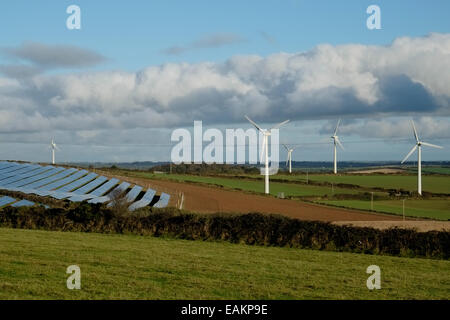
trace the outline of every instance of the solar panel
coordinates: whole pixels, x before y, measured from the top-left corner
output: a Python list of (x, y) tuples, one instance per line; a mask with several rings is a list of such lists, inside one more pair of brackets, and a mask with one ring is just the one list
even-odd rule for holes
[(19, 207), (32, 206), (36, 203), (26, 200), (23, 200), (19, 201), (11, 205), (13, 207)]
[(73, 191), (73, 193), (80, 195), (88, 193), (90, 191), (99, 186), (107, 180), (107, 178), (103, 176), (100, 176), (94, 180), (78, 189)]
[(89, 203), (104, 203), (110, 201), (116, 192), (121, 193), (125, 191), (130, 185), (130, 183), (126, 182), (122, 182), (121, 184), (114, 189), (107, 195), (102, 197), (98, 197), (90, 200)]
[(2, 167), (1, 166), (0, 170), (4, 170), (4, 169), (13, 167), (19, 165), (18, 163), (14, 162), (3, 162)]
[(167, 206), (169, 202), (170, 198), (170, 195), (165, 193), (162, 193), (158, 201), (158, 202), (155, 203), (153, 207), (158, 208), (163, 208)]
[(40, 166), (34, 165), (25, 165), (27, 166), (23, 166), (19, 169), (12, 172), (1, 174), (0, 172), (0, 179), (2, 179), (15, 175), (20, 175), (28, 172), (34, 170)]
[(6, 184), (12, 182), (17, 181), (23, 178), (29, 177), (39, 173), (38, 170), (39, 166), (35, 167), (27, 167), (23, 169), (5, 174), (0, 177), (0, 184)]
[(74, 195), (68, 199), (71, 201), (74, 202), (79, 202), (94, 198), (97, 196), (90, 194), (83, 194), (81, 195)]
[(61, 172), (57, 174), (41, 180), (37, 181), (26, 186), (27, 189), (37, 189), (39, 188), (45, 190), (47, 185), (53, 182), (64, 178), (68, 176), (74, 172), (78, 170), (74, 168), (69, 168), (69, 169), (62, 171)]
[(7, 173), (12, 172), (21, 168), (21, 165), (17, 164), (13, 166), (5, 169), (5, 170), (2, 171), (2, 173)]
[(97, 175), (96, 173), (90, 173), (85, 176), (73, 182), (58, 189), (58, 191), (66, 192), (71, 191), (85, 184), (94, 179)]
[(0, 198), (0, 207), (2, 207), (10, 204), (16, 201), (16, 199), (6, 196)]
[[(138, 196), (140, 193), (142, 189), (142, 187), (136, 185), (130, 190), (126, 196), (126, 199), (127, 203), (133, 202)], [(108, 205), (108, 207), (112, 207), (113, 206), (113, 202), (110, 202)]]
[(51, 169), (43, 173), (15, 182), (6, 185), (4, 186), (8, 189), (12, 188), (25, 186), (36, 181), (46, 178), (63, 170), (65, 169), (63, 168), (56, 168), (52, 167)]
[(5, 168), (9, 166), (7, 165), (11, 166), (12, 164), (11, 162), (1, 161), (0, 164), (0, 170), (4, 169)]
[(69, 184), (64, 186), (63, 187), (52, 192), (51, 195), (53, 198), (60, 199), (71, 197), (74, 194), (71, 191), (85, 184), (93, 179), (98, 175), (94, 173), (89, 173), (88, 175)]
[(113, 188), (114, 186), (118, 184), (119, 180), (115, 178), (113, 178), (107, 182), (96, 189), (89, 194), (99, 197), (103, 195)]
[(143, 188), (141, 186), (137, 186), (137, 185), (133, 187), (127, 195), (126, 197), (128, 202), (133, 202), (138, 196), (142, 190)]
[(77, 171), (73, 174), (63, 179), (54, 182), (46, 186), (45, 190), (38, 190), (37, 189), (36, 194), (43, 196), (49, 195), (51, 192), (51, 190), (53, 190), (63, 186), (72, 182), (76, 180), (85, 175), (89, 171), (83, 170), (79, 170), (81, 171)]
[(148, 189), (146, 193), (144, 195), (142, 199), (136, 202), (129, 206), (129, 210), (132, 211), (146, 206), (150, 204), (154, 197), (156, 193), (156, 191), (151, 189)]
[[(26, 181), (27, 182), (33, 182), (32, 178), (37, 177), (38, 179), (42, 176), (49, 173), (53, 172), (52, 170), (56, 168), (52, 167), (43, 167), (34, 171), (28, 175), (25, 176), (29, 179), (31, 179)], [(21, 177), (13, 176), (0, 182), (0, 185), (6, 187), (4, 188), (15, 187), (11, 184), (20, 182), (26, 180)]]

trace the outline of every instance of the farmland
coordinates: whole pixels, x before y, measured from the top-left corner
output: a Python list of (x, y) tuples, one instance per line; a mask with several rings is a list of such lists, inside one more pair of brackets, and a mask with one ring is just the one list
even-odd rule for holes
[[(242, 178), (243, 179), (232, 177), (216, 177), (193, 175), (186, 175), (174, 174), (161, 176), (161, 175), (149, 173), (133, 172), (131, 175), (151, 179), (160, 179), (160, 178), (173, 180), (183, 182), (189, 182), (209, 184), (230, 189), (248, 191), (246, 192), (264, 193), (264, 185), (259, 181)], [(285, 196), (290, 196), (294, 197), (299, 196), (321, 196), (332, 193), (339, 194), (357, 194), (356, 190), (341, 188), (334, 188), (326, 186), (302, 185), (282, 183), (283, 182), (272, 182), (270, 185), (271, 189), (270, 190), (271, 195), (277, 196), (279, 192), (284, 192)], [(259, 180), (260, 176), (254, 176)]]
[[(413, 192), (417, 186), (417, 179), (415, 175), (393, 174), (380, 174), (368, 175), (346, 174), (335, 175), (327, 174), (308, 174), (309, 185), (306, 181), (306, 175), (298, 174), (289, 175), (285, 173), (271, 176), (270, 192), (272, 196), (276, 196), (283, 192), (285, 197), (295, 198), (313, 201), (317, 203), (359, 210), (370, 211), (370, 199), (366, 194), (373, 191), (375, 199), (373, 211), (397, 215), (402, 215), (402, 201), (405, 197), (394, 199), (388, 197), (387, 189), (401, 189)], [(244, 191), (250, 193), (262, 194), (264, 186), (262, 176), (258, 175), (216, 175), (166, 174), (155, 174), (150, 172), (136, 171), (124, 171), (120, 170), (119, 173), (131, 177), (137, 177), (154, 181), (174, 181), (182, 183), (191, 183), (215, 187), (221, 189)], [(423, 199), (411, 198), (407, 197), (405, 215), (409, 217), (448, 220), (450, 216), (449, 201), (447, 197), (434, 197)], [(448, 194), (450, 189), (450, 176), (436, 175), (423, 175), (424, 191), (442, 194)], [(365, 192), (365, 198), (361, 198)]]
[[(405, 202), (405, 216), (423, 218), (430, 218), (440, 220), (450, 220), (450, 200), (419, 200), (411, 199), (406, 201)], [(402, 215), (403, 211), (403, 207), (402, 200), (383, 200), (379, 201), (374, 201), (373, 211), (389, 213), (398, 215)], [(320, 200), (319, 203), (341, 207), (358, 209), (363, 210), (371, 210), (371, 201), (355, 200)]]
[[(412, 258), (406, 258), (285, 248), (253, 246), (220, 242), (191, 241), (130, 235), (111, 235), (88, 233), (35, 231), (0, 228), (0, 241), (3, 245), (0, 249), (0, 298), (17, 299), (448, 299), (450, 284), (447, 279), (450, 261)], [(373, 264), (379, 265), (382, 273), (381, 290), (369, 291), (366, 286), (366, 267)], [(73, 263), (81, 267), (81, 290), (67, 290), (66, 285), (66, 268)]]

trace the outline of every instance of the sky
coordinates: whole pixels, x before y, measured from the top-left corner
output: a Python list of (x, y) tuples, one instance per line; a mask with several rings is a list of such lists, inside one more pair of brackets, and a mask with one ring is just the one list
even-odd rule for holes
[[(450, 160), (450, 38), (450, 1), (356, 0), (303, 1), (299, 0), (273, 1), (88, 1), (84, 0), (32, 1), (2, 2), (0, 15), (0, 159), (50, 161), (49, 141), (54, 138), (61, 149), (57, 154), (57, 161), (168, 161), (174, 144), (169, 137), (175, 128), (192, 128), (194, 120), (202, 120), (204, 128), (250, 128), (244, 114), (266, 127), (289, 118), (291, 122), (280, 130), (281, 142), (299, 146), (292, 156), (297, 161), (332, 161), (331, 138), (338, 118), (343, 119), (338, 133), (346, 149), (339, 153), (339, 160), (402, 160), (414, 144), (410, 120), (414, 119), (421, 139), (445, 148), (424, 150), (423, 160)], [(66, 27), (67, 7), (74, 4), (81, 8), (81, 30), (70, 30)], [(369, 30), (366, 25), (368, 5), (377, 4), (381, 11), (381, 30)]]

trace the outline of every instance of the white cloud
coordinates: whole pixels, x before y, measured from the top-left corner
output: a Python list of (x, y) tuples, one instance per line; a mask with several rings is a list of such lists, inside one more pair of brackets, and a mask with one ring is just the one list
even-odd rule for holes
[[(386, 46), (344, 45), (337, 46), (321, 45), (307, 52), (295, 53), (279, 53), (266, 57), (254, 56), (235, 56), (222, 63), (207, 62), (192, 64), (186, 63), (152, 66), (136, 72), (112, 71), (49, 75), (39, 74), (20, 80), (4, 77), (0, 79), (0, 129), (1, 133), (16, 134), (27, 132), (37, 134), (58, 130), (76, 139), (98, 137), (85, 132), (93, 130), (132, 130), (138, 128), (170, 128), (192, 124), (193, 120), (203, 120), (205, 124), (244, 123), (243, 115), (247, 114), (258, 121), (275, 122), (280, 120), (327, 119), (339, 117), (358, 118), (388, 116), (427, 116), (420, 121), (431, 135), (448, 137), (448, 117), (450, 113), (450, 72), (443, 72), (450, 69), (450, 34), (432, 34), (421, 38), (401, 38)], [(342, 128), (360, 134), (377, 134), (381, 136), (392, 136), (403, 124), (393, 122), (389, 125), (384, 124), (381, 133), (363, 130), (380, 120), (371, 120), (362, 126)], [(429, 117), (442, 117), (438, 121)]]

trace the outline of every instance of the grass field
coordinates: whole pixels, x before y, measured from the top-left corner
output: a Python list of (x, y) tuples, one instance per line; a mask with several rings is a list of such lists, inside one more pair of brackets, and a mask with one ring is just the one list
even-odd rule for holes
[[(423, 173), (430, 173), (446, 175), (450, 175), (450, 167), (423, 167), (422, 170)], [(413, 172), (417, 172), (417, 169), (415, 168), (410, 168), (407, 170), (413, 173)]]
[[(391, 257), (270, 247), (259, 247), (217, 242), (190, 241), (126, 235), (112, 235), (81, 233), (68, 233), (0, 228), (0, 299), (450, 299), (450, 283), (448, 273), (450, 261)], [(373, 263), (381, 268), (381, 290), (369, 291), (366, 286), (366, 268)], [(81, 268), (81, 290), (67, 290), (66, 285), (66, 268), (74, 263)]]
[[(261, 181), (257, 181), (244, 179), (221, 177), (215, 177), (191, 175), (171, 174), (165, 174), (165, 175), (140, 172), (133, 172), (132, 175), (137, 177), (153, 179), (168, 179), (183, 182), (193, 182), (211, 184), (221, 186), (226, 188), (243, 190), (246, 191), (264, 193), (264, 183)], [(270, 193), (276, 196), (280, 192), (284, 192), (285, 196), (319, 196), (335, 194), (356, 194), (357, 190), (352, 189), (338, 188), (324, 187), (320, 186), (313, 186), (276, 182), (270, 182)]]
[[(441, 220), (450, 220), (450, 200), (416, 200), (412, 199), (405, 201), (405, 216), (414, 217), (431, 218)], [(371, 201), (355, 200), (320, 200), (318, 203), (356, 209), (369, 210), (371, 209)], [(374, 205), (373, 209), (374, 211), (397, 214), (398, 215), (402, 215), (402, 200), (386, 200), (384, 201), (374, 201)]]
[[(311, 181), (325, 182), (337, 184), (339, 183), (350, 184), (368, 188), (379, 187), (389, 189), (402, 189), (410, 191), (417, 191), (417, 176), (413, 175), (366, 175), (344, 174), (340, 175), (324, 174), (310, 174), (307, 178)], [(249, 178), (262, 180), (261, 182), (230, 177), (215, 177), (180, 174), (165, 174), (165, 175), (140, 172), (136, 172), (132, 175), (148, 178), (158, 178), (171, 179), (179, 181), (184, 181), (199, 182), (219, 185), (230, 188), (239, 188), (246, 191), (263, 192), (264, 185), (262, 184), (263, 176), (259, 175), (248, 175)], [(284, 191), (286, 195), (297, 196), (307, 196), (331, 194), (331, 187), (300, 185), (294, 185), (281, 182), (276, 182), (272, 181), (270, 185), (272, 194), (276, 195), (279, 191)], [(423, 175), (422, 178), (423, 190), (428, 192), (450, 194), (450, 177), (443, 176)], [(288, 181), (306, 181), (306, 175), (297, 175), (279, 174), (270, 177), (273, 179), (282, 179)], [(335, 193), (340, 194), (344, 193), (349, 194), (356, 193), (355, 189), (339, 188), (334, 188)]]
[[(309, 174), (309, 180), (316, 181), (334, 183), (341, 183), (357, 185), (364, 187), (376, 187), (398, 189), (402, 189), (412, 191), (417, 191), (417, 175), (362, 175), (348, 174), (342, 175), (320, 174)], [(426, 191), (436, 193), (450, 193), (450, 177), (441, 176), (423, 175), (422, 180), (423, 190)], [(304, 175), (278, 175), (277, 178), (279, 177), (288, 180), (297, 180), (304, 181), (307, 177)]]

